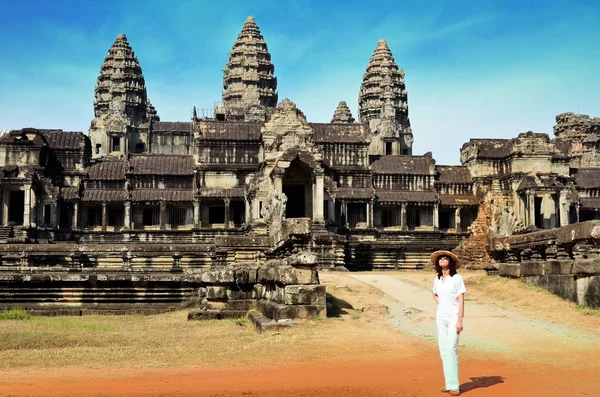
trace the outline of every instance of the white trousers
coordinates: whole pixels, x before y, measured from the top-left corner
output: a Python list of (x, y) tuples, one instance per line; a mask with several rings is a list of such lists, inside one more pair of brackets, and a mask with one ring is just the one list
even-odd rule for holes
[(437, 317), (436, 319), (439, 349), (442, 361), (445, 380), (445, 388), (448, 390), (459, 390), (459, 384), (458, 352), (459, 336), (456, 331), (457, 317)]

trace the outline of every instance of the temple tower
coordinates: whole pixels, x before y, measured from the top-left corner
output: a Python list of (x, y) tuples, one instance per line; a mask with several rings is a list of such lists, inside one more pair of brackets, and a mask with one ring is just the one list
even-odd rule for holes
[(93, 158), (108, 155), (117, 156), (126, 154), (129, 149), (131, 136), (136, 128), (147, 122), (151, 118), (157, 121), (158, 117), (156, 111), (147, 97), (145, 82), (139, 62), (124, 34), (119, 34), (111, 47), (102, 65), (95, 89), (94, 118), (91, 123), (89, 135), (92, 143)]
[(277, 104), (277, 80), (274, 76), (274, 68), (268, 48), (253, 17), (249, 16), (246, 20), (241, 32), (238, 36), (229, 55), (229, 61), (224, 70), (223, 86), (224, 90), (222, 96), (225, 113), (225, 117), (229, 120), (264, 121), (267, 113), (267, 108), (275, 108)]
[(380, 40), (367, 66), (359, 94), (359, 118), (362, 123), (368, 123), (372, 132), (380, 138), (373, 141), (371, 155), (400, 154), (412, 155), (412, 133), (408, 116), (407, 93), (404, 81), (405, 74), (403, 70), (399, 68), (385, 40)]
[(352, 115), (350, 110), (345, 101), (340, 101), (333, 115), (331, 122), (332, 124), (341, 123), (354, 123), (355, 120)]

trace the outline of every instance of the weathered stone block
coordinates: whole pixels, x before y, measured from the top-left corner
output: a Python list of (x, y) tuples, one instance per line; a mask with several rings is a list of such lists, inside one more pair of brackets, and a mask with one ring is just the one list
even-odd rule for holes
[(285, 288), (284, 304), (289, 305), (326, 305), (326, 290), (325, 285), (288, 285)]
[(227, 295), (226, 294), (227, 290), (225, 287), (221, 286), (208, 286), (206, 289), (206, 298), (209, 300), (222, 300), (226, 299)]
[(566, 275), (557, 275), (555, 276), (538, 276), (522, 277), (522, 281), (545, 289), (552, 293), (570, 301), (577, 302), (577, 284), (574, 276)]
[(275, 281), (288, 285), (291, 284), (311, 284), (315, 282), (313, 275), (313, 269), (306, 267), (294, 267), (287, 265), (289, 266), (279, 266), (275, 268)]
[(500, 276), (508, 277), (512, 277), (516, 278), (520, 277), (520, 264), (513, 264), (501, 263), (500, 265), (499, 263), (498, 271)]
[(263, 283), (274, 282), (276, 279), (276, 272), (275, 267), (269, 267), (265, 266), (260, 268), (257, 273), (259, 283)]
[(265, 299), (266, 297), (266, 290), (264, 286), (262, 284), (258, 283), (253, 286), (253, 289), (255, 296), (256, 299)]
[(231, 300), (227, 301), (226, 306), (225, 305), (226, 310), (247, 311), (255, 307), (256, 305), (256, 301), (251, 299), (243, 299), (241, 300)]
[(586, 274), (591, 275), (596, 274), (600, 275), (600, 258), (595, 258), (591, 259), (582, 259), (574, 261), (572, 270), (573, 274)]
[(325, 318), (327, 314), (325, 305), (285, 305), (263, 300), (258, 301), (258, 307), (264, 315), (275, 320), (288, 319), (316, 317)]
[(520, 265), (520, 277), (533, 276), (541, 276), (545, 275), (545, 262), (521, 262)]
[(302, 252), (291, 256), (287, 258), (288, 264), (293, 266), (297, 265), (304, 266), (316, 266), (318, 263), (318, 255), (312, 252)]
[(586, 277), (585, 288), (580, 291), (580, 279), (577, 280), (578, 292), (578, 296), (581, 292), (582, 300), (578, 303), (587, 305), (594, 308), (600, 308), (600, 276), (593, 276), (591, 277)]
[(573, 262), (572, 260), (562, 261), (554, 260), (556, 261), (550, 261), (546, 262), (545, 269), (545, 275), (565, 275), (572, 274), (572, 270)]
[(256, 298), (255, 291), (252, 289), (246, 290), (238, 289), (234, 289), (228, 288), (226, 292), (227, 298), (229, 300), (249, 299), (253, 299)]

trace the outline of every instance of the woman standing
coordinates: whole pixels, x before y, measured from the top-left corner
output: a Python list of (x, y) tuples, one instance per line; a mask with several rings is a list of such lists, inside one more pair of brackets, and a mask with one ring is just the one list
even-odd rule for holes
[(431, 261), (435, 266), (437, 273), (433, 287), (433, 297), (438, 305), (436, 319), (439, 348), (442, 361), (445, 380), (445, 386), (441, 388), (441, 392), (448, 392), (453, 396), (460, 396), (459, 383), (458, 354), (459, 335), (463, 329), (464, 303), (464, 295), (466, 291), (463, 278), (455, 270), (460, 267), (460, 261), (456, 255), (448, 251), (436, 251), (431, 256)]

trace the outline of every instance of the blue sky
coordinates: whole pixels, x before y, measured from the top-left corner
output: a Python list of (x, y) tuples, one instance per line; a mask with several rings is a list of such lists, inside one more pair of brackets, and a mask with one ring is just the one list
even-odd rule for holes
[(312, 122), (328, 122), (340, 100), (346, 100), (356, 118), (359, 87), (367, 64), (379, 39), (386, 39), (399, 65), (405, 70), (410, 116), (415, 140), (413, 153), (419, 155), (431, 150), (438, 164), (460, 164), (460, 147), (471, 138), (512, 138), (525, 131), (552, 133), (555, 115), (568, 111), (600, 116), (600, 3), (596, 1), (462, 1), (458, 0), (402, 1), (170, 1), (21, 1), (0, 0), (0, 129), (16, 129), (30, 126), (87, 132), (93, 113), (94, 86), (101, 64), (117, 34), (125, 32), (142, 66), (149, 97), (164, 121), (190, 120), (192, 106), (208, 110), (221, 98), (222, 74), (230, 49), (247, 16), (254, 15), (271, 52), (278, 81), (279, 100), (290, 97)]

